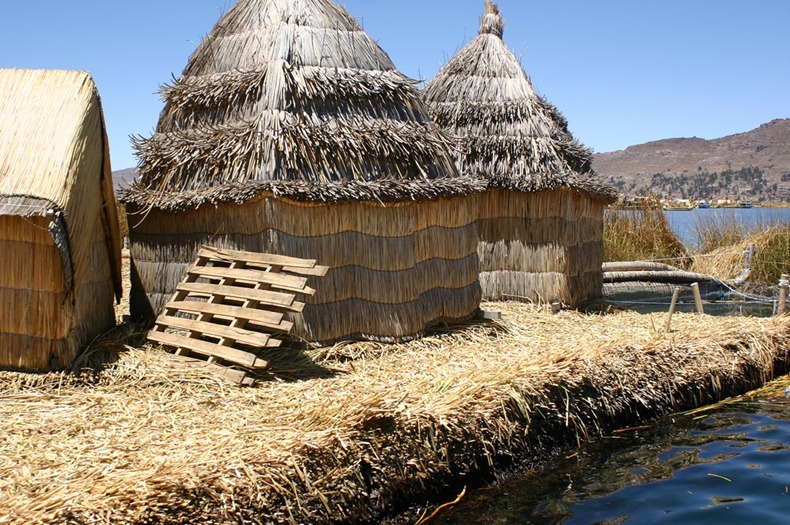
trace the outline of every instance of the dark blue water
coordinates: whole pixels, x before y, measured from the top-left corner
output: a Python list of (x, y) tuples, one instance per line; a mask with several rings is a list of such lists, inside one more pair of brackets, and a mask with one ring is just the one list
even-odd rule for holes
[(701, 524), (732, 525), (737, 524), (782, 525), (790, 523), (790, 402), (783, 398), (729, 406), (697, 416), (675, 416), (649, 429), (622, 435), (585, 448), (572, 457), (553, 462), (541, 472), (520, 477), (493, 488), (474, 492), (458, 506), (442, 515), (435, 524), (569, 524)]
[(695, 209), (691, 211), (665, 211), (669, 226), (685, 246), (694, 249), (697, 245), (698, 241), (696, 233), (699, 225), (706, 225), (712, 223), (729, 225), (734, 222), (743, 225), (747, 230), (755, 227), (769, 226), (779, 223), (790, 224), (790, 208), (751, 208), (747, 209), (735, 208), (709, 208), (707, 209)]

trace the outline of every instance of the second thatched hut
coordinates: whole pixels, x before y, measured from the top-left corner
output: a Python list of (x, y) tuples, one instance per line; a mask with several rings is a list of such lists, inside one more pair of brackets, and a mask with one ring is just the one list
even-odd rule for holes
[(294, 335), (311, 342), (322, 343), (360, 337), (391, 341), (406, 339), (437, 323), (466, 319), (476, 312), (479, 302), (476, 214), (479, 183), (459, 178), (444, 136), (432, 122), (414, 82), (397, 71), (387, 55), (345, 10), (329, 0), (239, 0), (196, 50), (180, 78), (163, 91), (166, 102), (155, 135), (137, 141), (141, 181), (122, 195), (130, 212), (132, 271), (131, 311), (135, 317), (149, 317), (160, 310), (203, 244), (314, 259), (331, 268), (328, 276), (311, 284), (318, 291), (295, 321)]
[(0, 368), (45, 371), (68, 367), (90, 341), (115, 325), (113, 298), (121, 296), (121, 244), (112, 181), (109, 150), (99, 93), (89, 73), (75, 71), (0, 69)]
[(566, 121), (557, 109), (537, 94), (519, 62), (503, 41), (504, 24), (497, 5), (487, 0), (479, 36), (457, 54), (424, 89), (435, 121), (458, 141), (456, 160), (461, 174), (487, 181), (488, 189), (481, 201), (478, 222), (483, 298), (489, 300), (520, 300), (538, 302), (560, 302), (570, 307), (602, 294), (603, 230), (603, 208), (614, 199), (614, 192), (591, 171), (591, 152), (572, 137)]

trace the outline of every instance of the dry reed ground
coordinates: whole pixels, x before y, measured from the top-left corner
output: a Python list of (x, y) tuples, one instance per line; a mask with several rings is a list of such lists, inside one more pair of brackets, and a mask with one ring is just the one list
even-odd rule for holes
[(280, 360), (277, 374), (253, 388), (236, 388), (209, 373), (193, 371), (157, 350), (126, 347), (127, 327), (97, 345), (84, 362), (108, 362), (82, 374), (30, 375), (0, 372), (0, 523), (309, 523), (374, 522), (470, 482), (479, 474), (539, 457), (557, 446), (576, 446), (576, 442), (640, 423), (669, 412), (701, 405), (749, 390), (788, 368), (790, 317), (764, 319), (675, 316), (670, 334), (662, 331), (664, 315), (548, 313), (523, 304), (489, 304), (485, 307), (504, 311), (498, 325), (472, 325), (398, 346), (372, 343), (346, 344)]

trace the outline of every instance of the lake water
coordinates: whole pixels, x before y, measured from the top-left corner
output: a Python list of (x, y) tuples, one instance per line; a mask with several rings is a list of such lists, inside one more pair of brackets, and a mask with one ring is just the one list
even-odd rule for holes
[(790, 524), (790, 400), (782, 398), (728, 406), (697, 416), (674, 416), (651, 428), (609, 439), (583, 448), (577, 455), (550, 463), (541, 473), (515, 478), (494, 488), (474, 492), (458, 506), (442, 515), (435, 525), (500, 525), (563, 524), (572, 525), (607, 524), (666, 524), (681, 525), (702, 524), (731, 525), (753, 523), (768, 525)]
[(691, 211), (665, 211), (670, 228), (687, 247), (694, 248), (697, 243), (696, 232), (699, 225), (704, 225), (713, 222), (718, 224), (722, 223), (726, 225), (735, 222), (742, 224), (749, 228), (757, 226), (770, 225), (779, 223), (790, 224), (790, 208), (711, 208), (707, 209), (695, 209)]

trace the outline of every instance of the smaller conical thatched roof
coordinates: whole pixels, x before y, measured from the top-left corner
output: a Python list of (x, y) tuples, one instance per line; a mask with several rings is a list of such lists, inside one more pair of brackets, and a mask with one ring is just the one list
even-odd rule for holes
[(480, 185), (453, 182), (458, 175), (444, 133), (433, 123), (414, 81), (398, 72), (388, 56), (344, 9), (328, 0), (239, 0), (196, 50), (180, 78), (162, 91), (166, 104), (153, 137), (135, 140), (142, 183), (125, 194), (126, 200), (150, 202), (152, 195), (160, 207), (195, 206), (207, 201), (244, 201), (265, 193), (312, 201), (426, 199), (441, 195), (465, 193)]
[(525, 191), (539, 191), (562, 187), (569, 187), (608, 199), (614, 199), (614, 191), (592, 172), (591, 151), (578, 142), (569, 131), (567, 122), (560, 112), (537, 93), (518, 60), (503, 41), (504, 21), (496, 4), (486, 0), (486, 12), (481, 21), (479, 36), (464, 48), (426, 85), (425, 94), (436, 123), (458, 140), (457, 163), (462, 174), (488, 181), (488, 186)]

